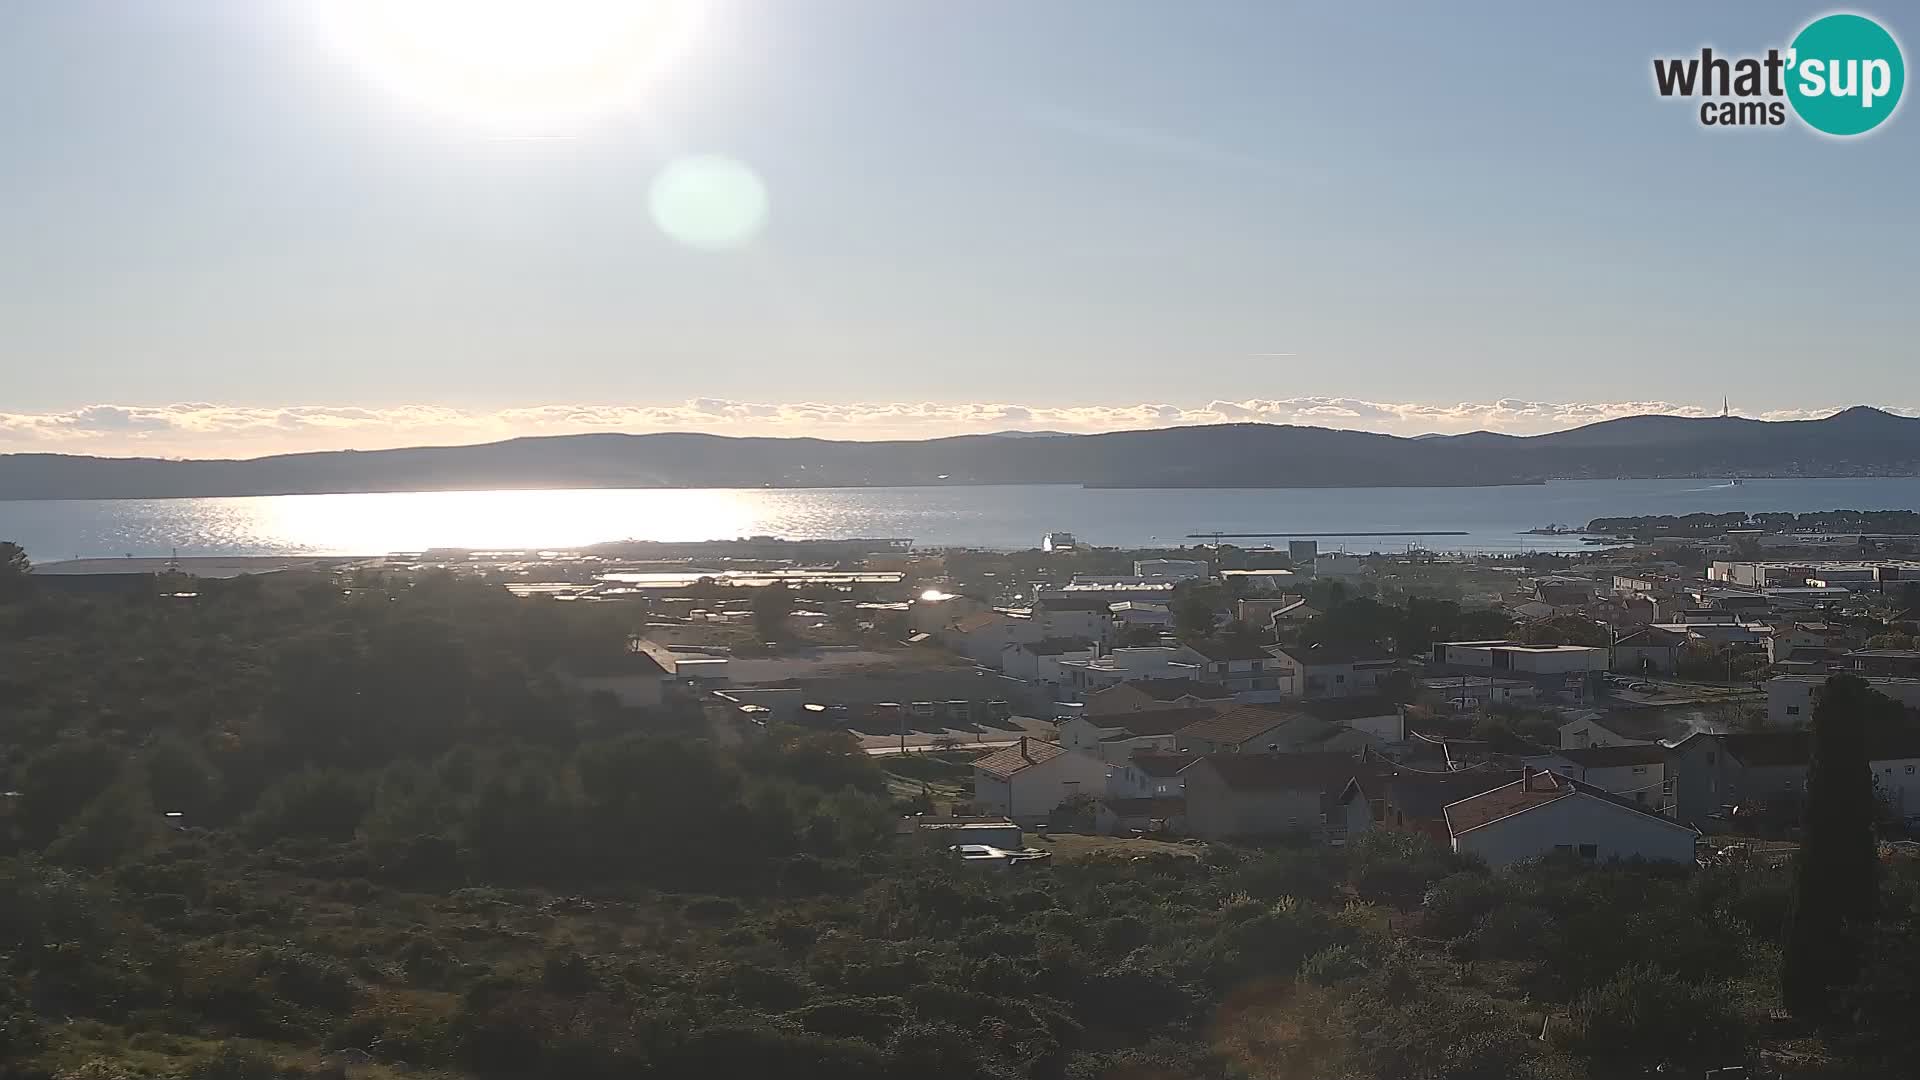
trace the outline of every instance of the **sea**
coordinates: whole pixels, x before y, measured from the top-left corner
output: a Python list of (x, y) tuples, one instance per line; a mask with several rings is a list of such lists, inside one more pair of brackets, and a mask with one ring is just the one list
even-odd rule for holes
[(770, 535), (792, 538), (909, 538), (922, 547), (1032, 548), (1050, 531), (1070, 531), (1081, 543), (1103, 546), (1177, 546), (1241, 534), (1272, 534), (1269, 539), (1238, 538), (1243, 546), (1312, 536), (1324, 551), (1402, 551), (1411, 546), (1450, 552), (1577, 551), (1592, 547), (1577, 536), (1529, 534), (1550, 524), (1580, 527), (1596, 517), (1648, 514), (1920, 508), (1920, 476), (1875, 478), (1706, 480), (1667, 479), (1563, 481), (1531, 486), (1316, 489), (1099, 489), (1054, 485), (801, 489), (639, 489), (410, 492), (152, 500), (0, 501), (0, 539), (19, 542), (37, 563), (89, 556), (375, 555), (448, 547), (496, 550), (557, 550), (625, 539), (687, 541)]

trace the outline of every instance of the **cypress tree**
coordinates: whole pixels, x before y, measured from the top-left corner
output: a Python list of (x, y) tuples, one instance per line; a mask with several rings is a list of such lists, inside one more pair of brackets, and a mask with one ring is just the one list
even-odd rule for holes
[(1858, 934), (1871, 922), (1875, 910), (1877, 857), (1873, 827), (1876, 805), (1867, 747), (1868, 722), (1883, 713), (1885, 700), (1857, 676), (1834, 676), (1826, 682), (1812, 717), (1812, 751), (1807, 777), (1804, 827), (1781, 975), (1782, 1002), (1790, 1012), (1807, 1018), (1827, 1015), (1834, 991), (1850, 983), (1859, 969)]

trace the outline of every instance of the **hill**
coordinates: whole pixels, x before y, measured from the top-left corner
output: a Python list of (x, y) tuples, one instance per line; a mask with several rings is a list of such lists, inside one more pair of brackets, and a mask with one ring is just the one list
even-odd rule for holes
[(0, 499), (156, 498), (303, 493), (507, 488), (912, 486), (1057, 483), (1107, 487), (1255, 487), (1446, 486), (1537, 483), (1553, 478), (1896, 475), (1920, 472), (1920, 421), (1861, 406), (1821, 420), (1773, 422), (1735, 418), (1629, 417), (1533, 437), (1480, 433), (1412, 438), (1293, 425), (1236, 424), (1029, 438), (977, 435), (913, 441), (858, 442), (800, 438), (738, 438), (696, 433), (598, 434), (524, 438), (482, 445), (309, 453), (241, 460), (159, 460), (40, 454), (0, 455)]

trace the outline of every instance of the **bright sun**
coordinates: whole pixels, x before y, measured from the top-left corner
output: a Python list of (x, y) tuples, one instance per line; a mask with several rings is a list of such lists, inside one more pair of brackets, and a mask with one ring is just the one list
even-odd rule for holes
[(574, 125), (631, 103), (666, 63), (685, 46), (698, 20), (703, 0), (314, 0), (313, 9), (328, 39), (371, 77), (404, 97), (480, 124), (515, 130), (541, 130)]

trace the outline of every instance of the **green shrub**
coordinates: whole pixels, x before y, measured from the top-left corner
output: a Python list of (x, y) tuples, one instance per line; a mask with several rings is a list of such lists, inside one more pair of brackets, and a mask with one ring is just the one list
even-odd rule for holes
[(1601, 987), (1581, 995), (1572, 1006), (1570, 1023), (1561, 1041), (1598, 1060), (1621, 1062), (1724, 1064), (1739, 1058), (1750, 1034), (1746, 1016), (1732, 1003), (1728, 986), (1718, 983), (1688, 983), (1671, 973), (1646, 965), (1636, 965), (1623, 971)]

